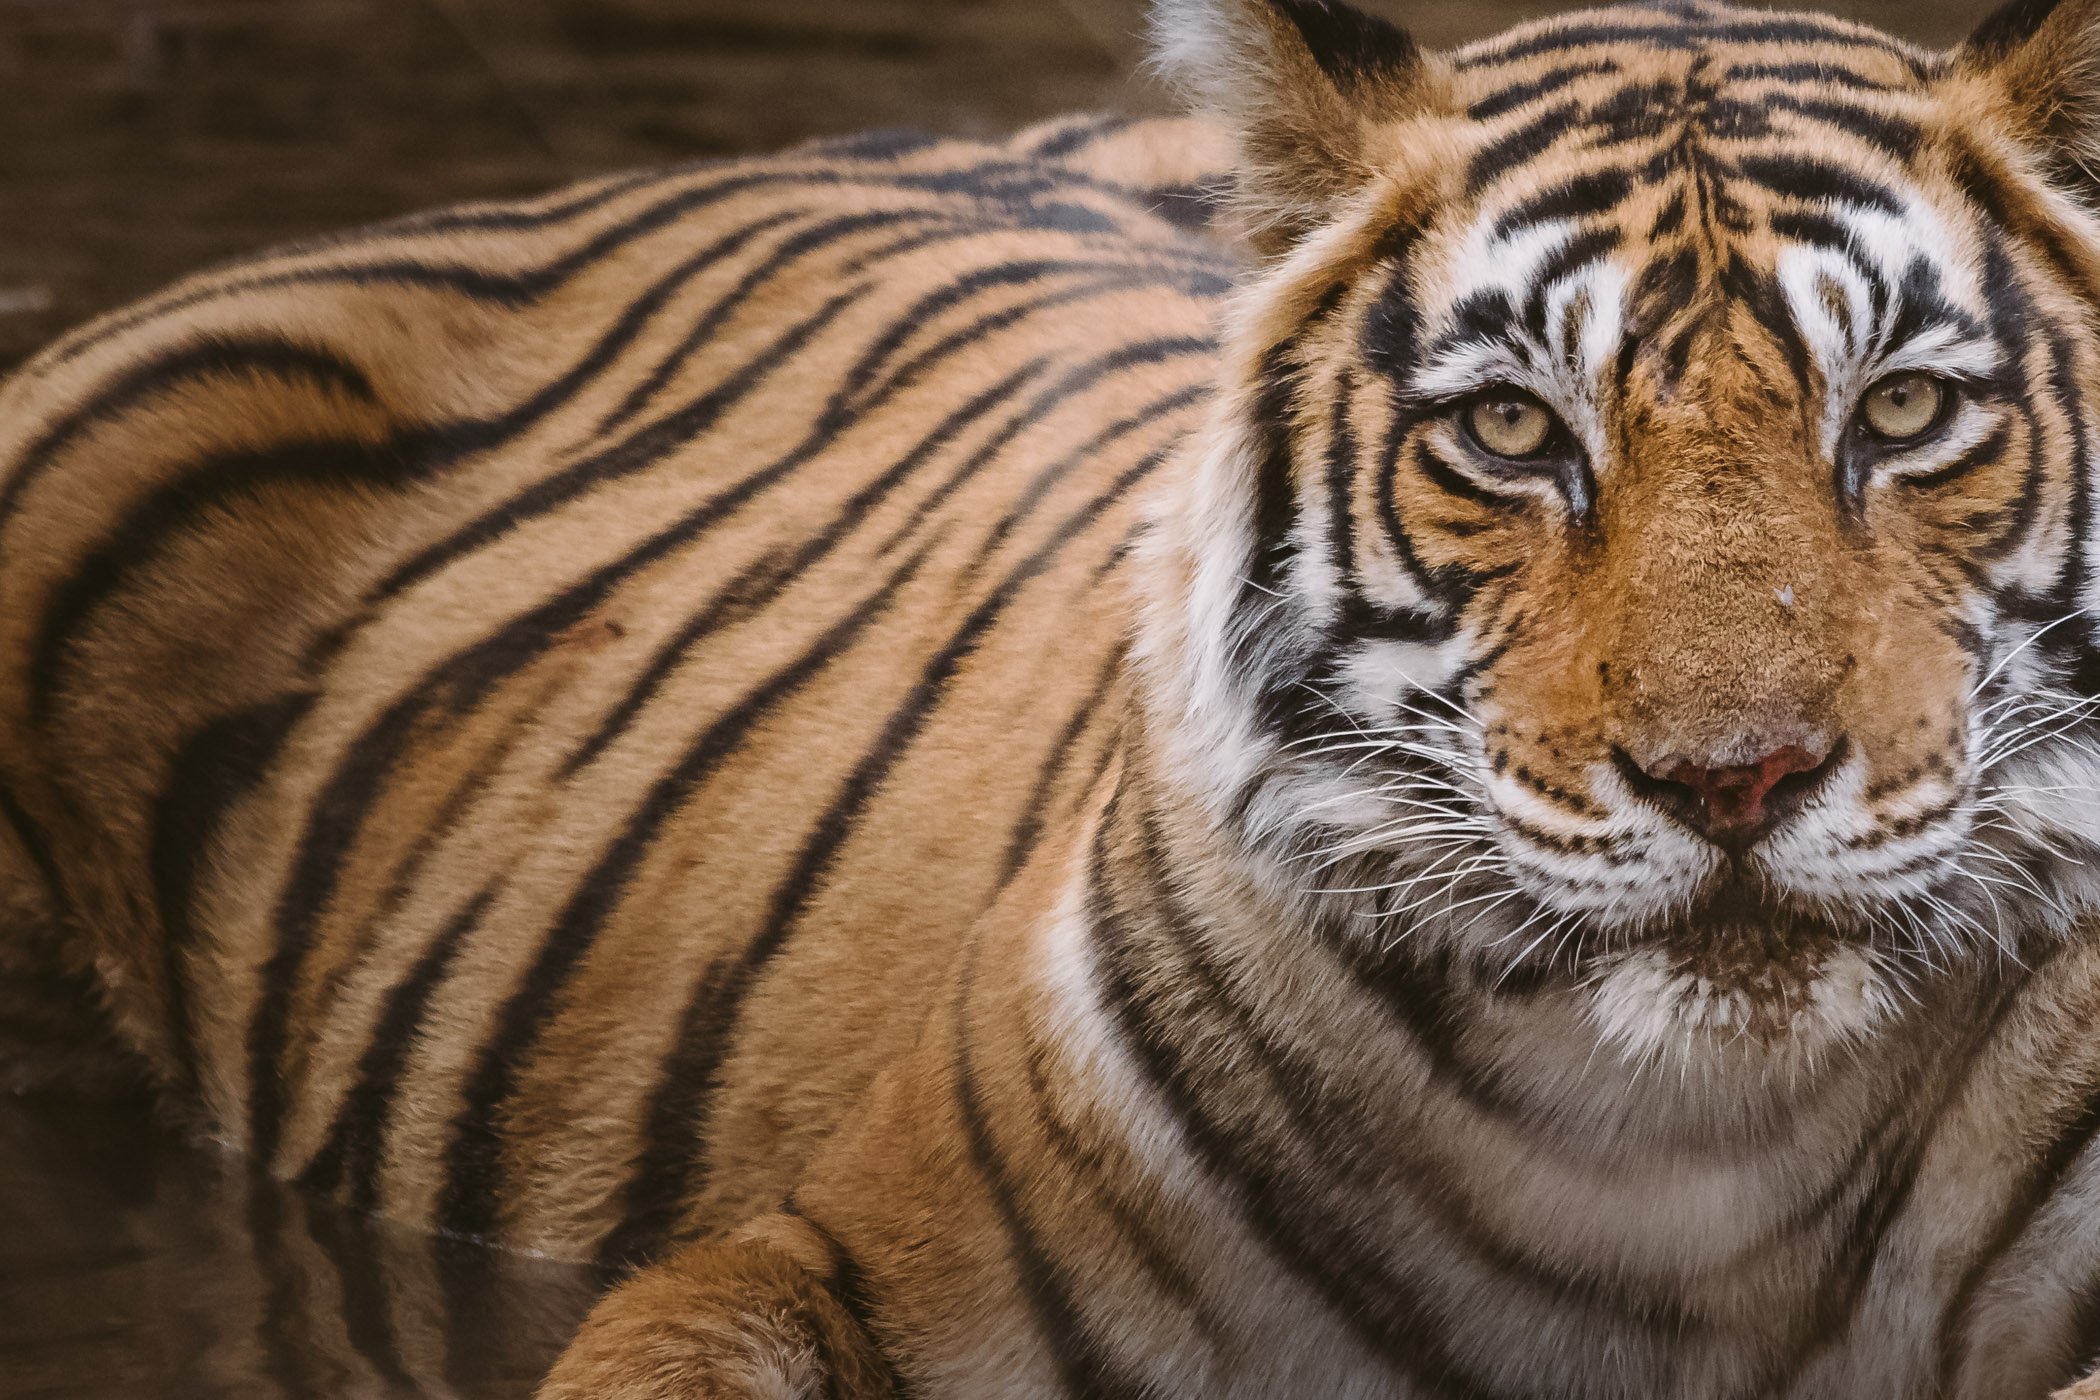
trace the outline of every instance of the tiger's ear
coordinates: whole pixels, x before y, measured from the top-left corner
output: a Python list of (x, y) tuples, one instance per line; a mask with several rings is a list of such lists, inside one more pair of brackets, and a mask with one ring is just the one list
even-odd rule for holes
[(1425, 57), (1404, 30), (1336, 0), (1157, 0), (1154, 13), (1155, 62), (1196, 111), (1219, 117), (1236, 136), (1239, 148), (1237, 209), (1263, 251), (1278, 252), (1315, 227), (1336, 201), (1362, 185), (1373, 172), (1365, 157), (1367, 139), (1376, 125), (1403, 117), (1419, 102), (1427, 69)]
[(1990, 81), (2022, 140), (2045, 159), (2052, 170), (2078, 186), (2092, 187), (2100, 167), (2100, 0), (2013, 0), (1988, 17), (1954, 55), (1957, 72)]

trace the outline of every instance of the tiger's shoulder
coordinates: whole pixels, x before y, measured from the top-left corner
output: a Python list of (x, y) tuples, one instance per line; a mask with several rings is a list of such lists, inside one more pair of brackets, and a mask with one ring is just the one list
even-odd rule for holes
[[(0, 384), (0, 795), (7, 805), (0, 888), (67, 891), (70, 921), (93, 930), (67, 965), (103, 968), (118, 1032), (167, 1082), (185, 1086), (244, 1056), (230, 1027), (190, 1023), (254, 996), (252, 954), (274, 926), (258, 880), (230, 879), (229, 982), (185, 988), (181, 955), (165, 952), (230, 849), (276, 849), (270, 830), (326, 796), (327, 753), (341, 728), (385, 718), (389, 696), (456, 695), (454, 670), (499, 657), (557, 655), (582, 624), (540, 620), (521, 562), (580, 570), (562, 606), (659, 558), (627, 535), (702, 472), (731, 500), (753, 499), (797, 463), (808, 467), (798, 510), (835, 486), (846, 508), (899, 471), (895, 440), (1033, 393), (1086, 409), (1011, 446), (1015, 458), (1066, 453), (1083, 423), (1121, 423), (1201, 374), (1211, 307), (1230, 288), (1235, 258), (1209, 219), (1228, 142), (1194, 120), (1078, 117), (991, 142), (884, 132), (815, 143), (778, 155), (613, 175), (525, 201), (463, 204), (304, 242), (210, 269), (73, 331)], [(759, 560), (811, 550), (803, 514), (760, 510)], [(1008, 515), (964, 501), (952, 531), (995, 548), (1018, 528)], [(212, 823), (251, 798), (268, 766), (270, 818)], [(193, 773), (230, 771), (248, 773), (184, 811)], [(489, 692), (537, 674), (522, 664), (474, 673)]]

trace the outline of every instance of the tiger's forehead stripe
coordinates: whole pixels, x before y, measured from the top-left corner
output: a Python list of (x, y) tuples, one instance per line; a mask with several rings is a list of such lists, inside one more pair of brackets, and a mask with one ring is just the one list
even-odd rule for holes
[[(1449, 62), (1462, 110), (1485, 130), (1464, 166), (1460, 191), (1472, 227), (1416, 246), (1444, 244), (1434, 273), (1416, 276), (1421, 370), (1461, 347), (1520, 333), (1568, 373), (1566, 347), (1582, 338), (1580, 327), (1552, 322), (1552, 308), (1596, 310), (1597, 297), (1568, 293), (1598, 263), (1622, 266), (1623, 361), (1651, 342), (1665, 383), (1685, 373), (1696, 335), (1728, 302), (1744, 307), (1778, 343), (1797, 381), (1847, 379), (1849, 370), (1814, 363), (1836, 342), (1808, 346), (1779, 274), (1786, 247), (1811, 246), (1840, 261), (1856, 260), (1861, 242), (1892, 230), (1922, 268), (1941, 229), (1914, 189), (1913, 173), (1934, 108), (1926, 83), (1941, 63), (1873, 32), (1812, 18), (1763, 21), (1679, 6), (1630, 23), (1550, 22), (1489, 48), (1462, 51)], [(1949, 298), (1923, 293), (1919, 269), (1861, 268), (1853, 277), (1877, 299), (1948, 307)], [(1556, 401), (1580, 400), (1588, 387), (1569, 385)]]
[(1941, 65), (1938, 57), (1868, 28), (1829, 16), (1795, 13), (1746, 19), (1740, 11), (1711, 10), (1691, 3), (1656, 7), (1651, 18), (1633, 22), (1600, 21), (1594, 13), (1520, 28), (1511, 35), (1464, 47), (1452, 56), (1451, 67), (1459, 72), (1497, 69), (1542, 55), (1565, 56), (1595, 46), (1634, 46), (1656, 52), (1689, 51), (1721, 45), (1814, 47), (1819, 61), (1828, 62), (1829, 49), (1845, 50), (1847, 58), (1874, 55), (1899, 65), (1913, 79), (1922, 80), (1934, 75)]

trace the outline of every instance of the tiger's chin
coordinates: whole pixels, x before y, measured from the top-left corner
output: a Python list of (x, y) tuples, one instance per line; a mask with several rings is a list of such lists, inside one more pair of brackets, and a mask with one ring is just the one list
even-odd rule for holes
[(1944, 961), (1931, 966), (1891, 946), (1877, 923), (1864, 915), (1850, 919), (1735, 885), (1717, 883), (1690, 908), (1661, 921), (1588, 939), (1587, 950), (1539, 977), (1558, 981), (1580, 997), (1603, 1043), (1635, 1065), (1684, 1062), (1689, 1057), (1813, 1063), (1827, 1055), (1866, 1043), (1916, 1001), (1921, 979), (1951, 971)]

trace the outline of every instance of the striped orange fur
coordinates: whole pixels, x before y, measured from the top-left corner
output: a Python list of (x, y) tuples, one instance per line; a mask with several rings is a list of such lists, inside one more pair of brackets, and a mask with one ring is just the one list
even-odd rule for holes
[(2100, 1365), (2100, 819), (2100, 566), (2092, 559), (2100, 260), (2092, 181), (2100, 4), (2016, 3), (1946, 56), (1841, 20), (1692, 1), (1575, 12), (1444, 55), (1332, 0), (1161, 0), (1160, 54), (1200, 115), (1173, 121), (1070, 120), (995, 145), (870, 135), (748, 162), (610, 178), (531, 203), (447, 209), (211, 271), (55, 344), (0, 391), (0, 1010), (23, 1010), (17, 1080), (117, 1073), (47, 1010), (81, 995), (168, 1103), (278, 1175), (392, 1220), (626, 1270), (544, 1392), (580, 1397), (2041, 1397)]

